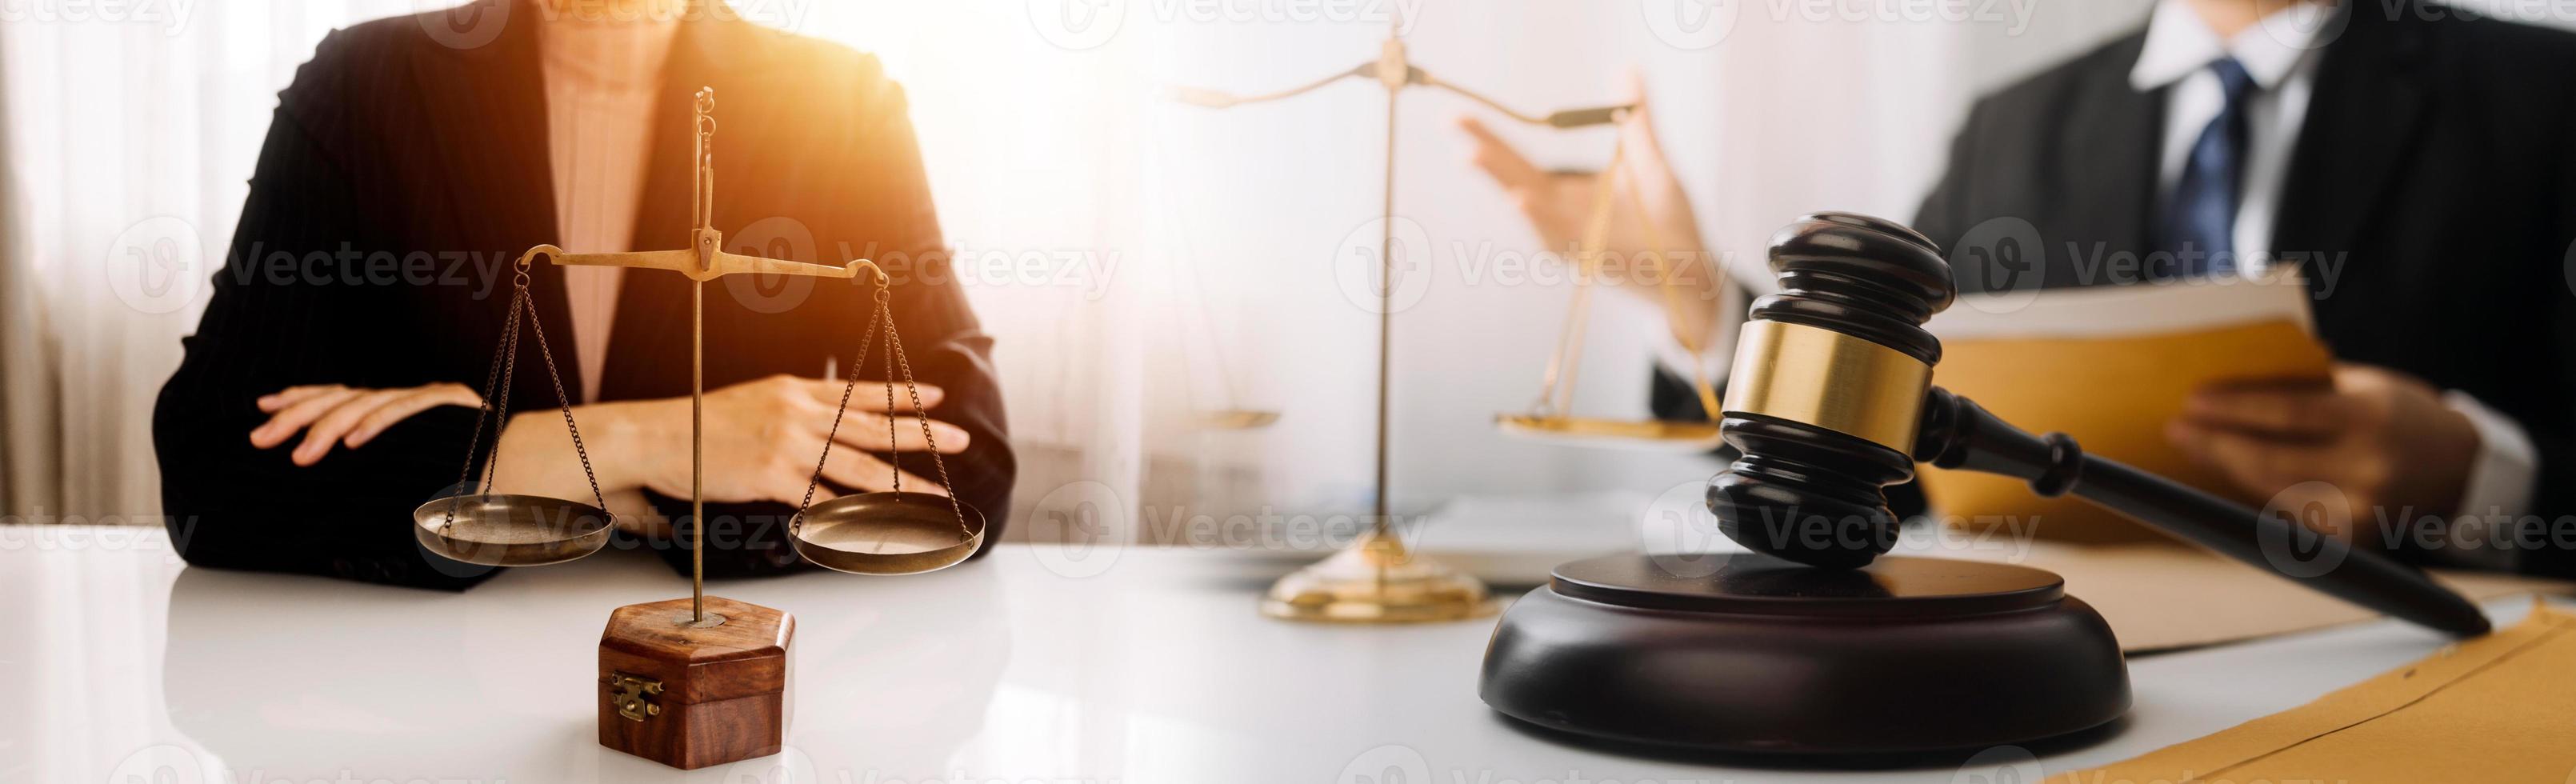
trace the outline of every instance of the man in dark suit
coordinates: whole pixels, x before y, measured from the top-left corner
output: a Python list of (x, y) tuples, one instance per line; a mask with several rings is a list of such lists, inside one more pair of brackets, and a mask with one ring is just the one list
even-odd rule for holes
[[(719, 96), (714, 221), (733, 252), (828, 264), (872, 257), (895, 278), (890, 304), (960, 498), (984, 511), (998, 532), (1015, 472), (989, 345), (951, 272), (901, 90), (869, 55), (747, 23), (713, 4), (628, 0), (611, 20), (579, 19), (604, 4), (532, 0), (479, 0), (460, 10), (375, 21), (329, 35), (281, 96), (224, 269), (185, 359), (160, 396), (153, 425), (173, 541), (190, 564), (329, 575), (372, 582), (461, 589), (491, 573), (426, 554), (413, 538), (411, 511), (491, 454), (467, 450), (510, 298), (511, 263), (534, 244), (566, 244), (571, 251), (686, 248), (691, 221), (691, 93), (711, 85)], [(706, 284), (707, 497), (707, 513), (706, 569), (714, 577), (799, 568), (782, 531), (828, 437), (837, 442), (823, 493), (886, 489), (896, 452), (924, 449), (917, 420), (889, 431), (882, 387), (863, 387), (837, 433), (825, 435), (842, 388), (825, 371), (883, 378), (853, 357), (875, 308), (873, 283), (805, 278), (765, 282), (737, 276)], [(535, 264), (529, 294), (589, 449), (574, 455), (547, 367), (522, 359), (505, 393), (519, 416), (499, 427), (500, 489), (587, 500), (593, 471), (623, 529), (686, 570), (687, 543), (638, 520), (678, 518), (689, 508), (690, 282), (677, 274), (637, 270), (586, 302), (567, 302), (565, 267)], [(580, 73), (599, 58), (540, 62), (556, 43), (619, 32), (547, 28), (548, 24), (664, 24), (659, 73)], [(631, 112), (564, 113), (547, 98), (559, 64), (598, 81), (640, 80)], [(559, 155), (629, 140), (635, 157), (561, 168)], [(904, 459), (907, 489), (930, 487), (926, 455)], [(621, 248), (584, 248), (562, 236), (583, 226)], [(621, 100), (603, 91), (580, 95), (586, 108)], [(614, 307), (585, 325), (583, 305)], [(605, 205), (589, 213), (559, 212), (566, 204)], [(554, 132), (604, 117), (622, 122)], [(602, 196), (601, 181), (631, 178)]]
[[(2436, 562), (2576, 575), (2576, 294), (2568, 270), (2576, 232), (2576, 35), (2467, 16), (2458, 9), (2403, 0), (2333, 4), (2311, 0), (2163, 0), (2145, 28), (1977, 101), (1951, 149), (1948, 167), (1914, 224), (1950, 252), (1961, 291), (2128, 284), (2162, 279), (2252, 274), (2297, 264), (2312, 287), (2317, 332), (2339, 358), (2332, 387), (2203, 389), (2167, 431), (2173, 442), (2254, 494), (2271, 498), (2322, 481), (2348, 498), (2356, 524), (2338, 534)], [(1551, 227), (1589, 184), (1535, 175), (1507, 147), (1484, 132), (1480, 161), (1516, 196), (1553, 245), (1566, 233)], [(1698, 334), (1724, 306), (1710, 292), (1675, 314), (1676, 331)], [(1635, 158), (1650, 193), (1672, 178), (1653, 154)], [(2014, 256), (1979, 246), (2003, 235), (2035, 240)], [(1704, 415), (1684, 396), (1664, 395), (1670, 415)]]

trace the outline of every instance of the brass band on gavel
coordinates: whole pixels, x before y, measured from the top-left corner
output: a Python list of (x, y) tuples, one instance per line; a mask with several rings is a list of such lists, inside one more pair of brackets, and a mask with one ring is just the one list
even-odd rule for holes
[(1917, 433), (1923, 400), (1930, 385), (1932, 367), (1906, 354), (1859, 337), (1801, 324), (1759, 319), (1745, 323), (1723, 405), (1725, 412), (1752, 414), (1813, 425), (1867, 440), (1910, 456)]

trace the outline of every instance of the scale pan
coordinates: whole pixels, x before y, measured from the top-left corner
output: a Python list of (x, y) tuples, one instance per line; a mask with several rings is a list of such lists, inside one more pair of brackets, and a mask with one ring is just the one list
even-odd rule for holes
[(1556, 417), (1521, 414), (1503, 414), (1496, 417), (1497, 426), (1508, 435), (1535, 440), (1589, 446), (1687, 452), (1710, 451), (1722, 444), (1720, 427), (1716, 423), (1651, 420), (1636, 421), (1573, 417)]
[(1201, 412), (1197, 417), (1200, 427), (1207, 429), (1242, 430), (1263, 428), (1273, 423), (1280, 417), (1279, 412), (1239, 409)]
[[(836, 571), (872, 575), (904, 575), (934, 571), (960, 563), (975, 553), (984, 540), (986, 518), (971, 505), (952, 506), (948, 497), (919, 493), (874, 492), (833, 498), (809, 507), (793, 539), (795, 550), (808, 561)], [(965, 531), (961, 531), (958, 510), (963, 511)]]
[[(560, 499), (526, 495), (490, 494), (434, 499), (419, 506), (414, 513), (416, 539), (431, 552), (453, 560), (488, 566), (536, 566), (578, 559), (602, 549), (614, 528), (612, 515), (598, 507)], [(452, 508), (453, 524), (446, 524)]]

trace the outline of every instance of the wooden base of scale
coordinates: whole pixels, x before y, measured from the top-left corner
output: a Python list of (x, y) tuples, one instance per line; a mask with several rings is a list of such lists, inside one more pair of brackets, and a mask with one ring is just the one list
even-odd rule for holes
[(690, 598), (623, 606), (613, 612), (600, 641), (598, 737), (603, 746), (681, 769), (692, 769), (777, 754), (781, 749), (789, 707), (787, 685), (791, 668), (790, 644), (794, 631), (793, 617), (783, 611), (707, 595), (704, 621), (693, 621)]

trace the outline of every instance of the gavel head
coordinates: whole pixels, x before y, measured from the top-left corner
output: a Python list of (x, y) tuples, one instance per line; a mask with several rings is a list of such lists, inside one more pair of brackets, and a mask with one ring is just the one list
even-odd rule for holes
[(1955, 299), (1950, 269), (1933, 241), (1898, 223), (1847, 213), (1818, 213), (1802, 217), (1772, 236), (1768, 257), (1781, 291), (1755, 301), (1740, 338), (1721, 413), (1723, 438), (1743, 454), (1709, 483), (1705, 498), (1724, 535), (1753, 550), (1816, 566), (1856, 569), (1893, 548), (1899, 528), (1882, 488), (1913, 477), (1913, 448), (1940, 343), (1921, 325)]

